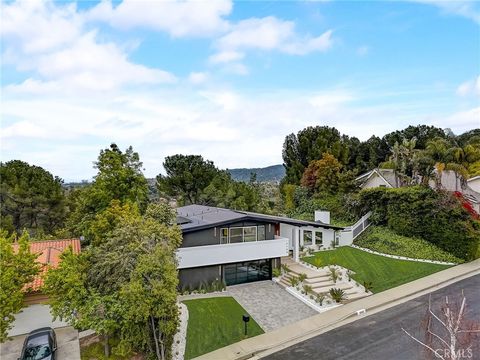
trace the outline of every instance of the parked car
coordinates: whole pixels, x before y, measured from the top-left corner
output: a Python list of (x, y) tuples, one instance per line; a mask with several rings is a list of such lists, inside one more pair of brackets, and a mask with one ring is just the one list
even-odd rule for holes
[(21, 357), (17, 360), (56, 360), (56, 352), (57, 348), (56, 335), (53, 329), (49, 327), (43, 327), (35, 330), (29, 333), (24, 342), (22, 350)]

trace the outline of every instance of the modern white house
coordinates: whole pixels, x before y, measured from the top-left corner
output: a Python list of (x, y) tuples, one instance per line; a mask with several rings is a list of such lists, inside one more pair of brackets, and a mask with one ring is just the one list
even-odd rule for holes
[(177, 209), (177, 223), (183, 232), (183, 242), (177, 253), (180, 283), (180, 287), (196, 288), (202, 283), (210, 283), (216, 280), (223, 281), (228, 285), (270, 279), (272, 278), (272, 268), (280, 268), (280, 258), (291, 254), (298, 262), (301, 247), (328, 248), (338, 239), (339, 233), (343, 228), (320, 221), (327, 219), (327, 215), (321, 211), (316, 214), (316, 221), (307, 221), (243, 211), (200, 205), (188, 205)]

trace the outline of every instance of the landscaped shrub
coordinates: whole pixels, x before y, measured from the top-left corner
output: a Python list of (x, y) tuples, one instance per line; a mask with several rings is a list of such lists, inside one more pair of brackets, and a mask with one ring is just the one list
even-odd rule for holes
[(302, 274), (298, 275), (298, 278), (300, 282), (304, 282), (307, 278), (307, 275), (304, 273), (300, 273)]
[(373, 288), (373, 283), (369, 281), (364, 281), (363, 286), (366, 292), (372, 292)]
[(472, 218), (470, 213), (464, 209), (460, 201), (450, 193), (443, 191), (436, 191), (426, 186), (415, 186), (392, 189), (382, 188), (366, 189), (361, 192), (358, 210), (359, 215), (371, 210), (373, 215), (370, 219), (374, 224), (387, 226), (397, 234), (412, 237), (419, 237), (429, 242), (459, 258), (469, 260), (479, 256), (480, 238), (480, 222)]
[(327, 296), (323, 293), (319, 293), (321, 294), (317, 294), (315, 300), (320, 306), (322, 306), (324, 301), (325, 301), (326, 297)]
[(425, 259), (437, 261), (452, 262), (457, 263), (464, 261), (456, 257), (427, 241), (417, 237), (408, 237), (397, 234), (388, 228), (380, 226), (372, 226), (355, 240), (355, 245), (382, 253), (420, 259)]
[(340, 303), (342, 301), (346, 299), (346, 295), (344, 291), (342, 289), (338, 288), (331, 288), (329, 292), (331, 297), (336, 303)]
[(311, 293), (312, 293), (313, 289), (312, 286), (306, 284), (304, 285), (303, 286), (303, 291), (305, 295), (307, 295)]
[(275, 267), (272, 271), (273, 278), (274, 277), (278, 277), (282, 275), (280, 274), (282, 274), (280, 269), (276, 268)]
[(291, 279), (290, 277), (290, 284), (292, 287), (296, 287), (298, 285), (299, 281), (300, 280), (296, 277), (292, 277)]
[(329, 267), (330, 274), (329, 275), (330, 280), (331, 280), (335, 283), (339, 280), (340, 274), (338, 270), (333, 267)]

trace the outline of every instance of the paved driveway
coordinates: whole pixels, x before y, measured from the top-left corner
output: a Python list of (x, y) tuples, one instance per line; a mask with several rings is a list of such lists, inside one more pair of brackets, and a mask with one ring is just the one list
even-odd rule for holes
[(317, 312), (290, 294), (278, 285), (271, 281), (262, 281), (253, 283), (230, 286), (226, 290), (241, 304), (265, 331), (271, 331), (289, 324), (317, 314)]
[[(403, 327), (423, 340), (424, 330), (419, 330), (420, 324), (425, 317), (428, 301), (428, 294), (367, 317), (292, 346), (266, 357), (269, 360), (309, 360), (313, 359), (332, 360), (369, 360), (373, 359), (406, 360), (421, 360), (434, 357), (428, 357), (421, 346), (405, 335), (401, 329)], [(467, 317), (474, 321), (480, 321), (480, 274), (453, 284), (432, 293), (432, 306), (438, 305), (447, 296), (458, 296), (463, 290), (467, 301)], [(480, 359), (480, 341), (473, 343), (478, 346), (471, 354), (464, 352), (460, 359)], [(445, 334), (437, 329), (436, 333)]]
[(68, 324), (59, 320), (53, 321), (53, 317), (50, 313), (50, 308), (48, 305), (40, 304), (34, 304), (36, 305), (31, 305), (22, 309), (22, 311), (15, 315), (15, 320), (12, 328), (9, 332), (9, 336), (14, 336), (26, 334), (36, 329), (44, 327), (48, 327), (57, 328), (64, 327), (68, 326)]
[[(55, 329), (58, 344), (57, 357), (58, 360), (80, 360), (80, 352), (78, 335), (78, 331), (70, 327), (61, 328)], [(0, 344), (0, 356), (1, 360), (17, 360), (20, 354), (25, 337), (25, 335), (18, 336), (15, 336), (12, 340), (5, 342), (7, 343)]]

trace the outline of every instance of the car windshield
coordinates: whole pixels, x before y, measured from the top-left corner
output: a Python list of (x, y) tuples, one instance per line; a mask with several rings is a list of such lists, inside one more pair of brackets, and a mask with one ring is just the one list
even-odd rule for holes
[(23, 360), (39, 360), (44, 359), (51, 355), (51, 351), (49, 346), (47, 344), (43, 344), (41, 345), (40, 345), (29, 347), (25, 350), (25, 354), (23, 358)]

